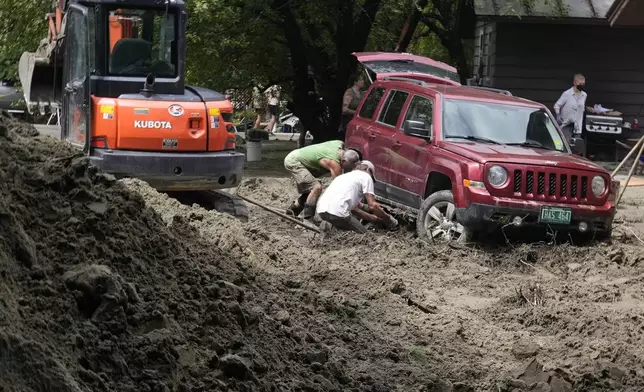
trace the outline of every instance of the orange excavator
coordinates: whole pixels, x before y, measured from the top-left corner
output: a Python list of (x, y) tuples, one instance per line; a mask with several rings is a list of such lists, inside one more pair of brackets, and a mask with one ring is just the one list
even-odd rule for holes
[(239, 199), (220, 189), (236, 187), (242, 179), (245, 156), (235, 150), (236, 133), (233, 124), (233, 108), (231, 102), (218, 92), (185, 84), (186, 14), (183, 0), (53, 0), (54, 12), (48, 14), (49, 32), (35, 53), (25, 52), (20, 59), (19, 74), (29, 112), (58, 113), (61, 127), (61, 139), (76, 146), (88, 155), (92, 164), (119, 177), (135, 177), (146, 181), (155, 188), (191, 202), (199, 202), (235, 215), (247, 215), (246, 205)]

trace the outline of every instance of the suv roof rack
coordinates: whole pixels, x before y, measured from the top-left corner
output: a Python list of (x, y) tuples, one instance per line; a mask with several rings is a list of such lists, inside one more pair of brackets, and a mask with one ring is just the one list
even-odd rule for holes
[(499, 93), (508, 96), (513, 96), (513, 94), (507, 90), (492, 88), (493, 87), (475, 86), (467, 86), (467, 87), (484, 90)]
[(381, 80), (390, 81), (400, 81), (412, 83), (421, 86), (427, 86), (427, 83), (423, 81), (417, 79), (401, 77), (385, 77)]

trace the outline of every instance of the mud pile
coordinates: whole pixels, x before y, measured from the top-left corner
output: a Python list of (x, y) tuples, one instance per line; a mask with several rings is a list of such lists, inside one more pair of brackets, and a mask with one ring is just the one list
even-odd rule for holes
[[(310, 291), (302, 280), (277, 278), (254, 269), (246, 260), (254, 255), (234, 227), (227, 218), (211, 212), (208, 224), (221, 226), (209, 239), (190, 225), (190, 220), (199, 221), (199, 211), (182, 217), (175, 215), (166, 222), (145, 204), (144, 199), (113, 178), (88, 166), (88, 160), (63, 144), (49, 137), (35, 137), (34, 129), (0, 115), (0, 390), (5, 391), (290, 391), (383, 391), (398, 388), (418, 390), (452, 390), (453, 385), (434, 376), (430, 370), (401, 359), (398, 346), (388, 337), (377, 335), (356, 316), (356, 304), (346, 299)], [(257, 259), (270, 259), (271, 255), (260, 255)], [(221, 236), (226, 226), (229, 237)]]

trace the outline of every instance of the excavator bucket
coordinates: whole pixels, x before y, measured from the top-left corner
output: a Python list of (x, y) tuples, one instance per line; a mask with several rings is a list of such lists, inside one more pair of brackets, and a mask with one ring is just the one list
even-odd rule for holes
[(25, 100), (29, 113), (34, 114), (34, 108), (38, 107), (41, 114), (45, 114), (52, 105), (60, 107), (61, 101), (63, 61), (55, 61), (38, 53), (24, 52), (19, 61), (19, 76), (22, 87)]

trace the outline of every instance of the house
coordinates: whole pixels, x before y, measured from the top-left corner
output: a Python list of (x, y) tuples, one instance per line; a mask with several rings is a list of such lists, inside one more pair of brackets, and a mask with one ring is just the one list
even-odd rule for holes
[(551, 109), (561, 93), (572, 85), (573, 73), (580, 72), (586, 76), (587, 106), (597, 104), (622, 112), (623, 122), (632, 122), (638, 116), (644, 116), (644, 0), (474, 0), (477, 18), (474, 60), (474, 75), (480, 75), (481, 85), (510, 90), (513, 94), (543, 103)]

